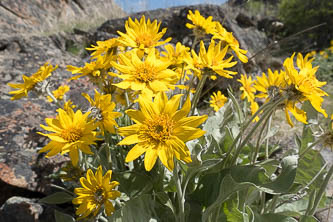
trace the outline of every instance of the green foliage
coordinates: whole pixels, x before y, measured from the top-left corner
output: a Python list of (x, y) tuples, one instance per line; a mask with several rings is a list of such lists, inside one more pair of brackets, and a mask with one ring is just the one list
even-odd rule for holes
[[(325, 23), (325, 25), (310, 31), (298, 38), (290, 44), (296, 44), (300, 50), (309, 49), (313, 48), (316, 45), (312, 44), (315, 42), (317, 47), (321, 48), (328, 45), (330, 40), (333, 38), (333, 2), (330, 0), (281, 0), (279, 7), (279, 16), (285, 25), (286, 31), (288, 35), (304, 30), (310, 27)], [(297, 50), (295, 47), (291, 50)]]

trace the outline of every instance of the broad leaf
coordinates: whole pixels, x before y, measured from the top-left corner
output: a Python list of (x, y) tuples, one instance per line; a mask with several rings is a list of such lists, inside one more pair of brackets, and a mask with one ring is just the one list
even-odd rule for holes
[(67, 202), (71, 202), (74, 197), (71, 195), (65, 192), (56, 192), (39, 200), (40, 202), (48, 204), (62, 204)]
[(54, 211), (55, 217), (55, 221), (58, 222), (75, 222), (75, 219), (71, 216), (67, 214), (60, 212), (56, 210)]

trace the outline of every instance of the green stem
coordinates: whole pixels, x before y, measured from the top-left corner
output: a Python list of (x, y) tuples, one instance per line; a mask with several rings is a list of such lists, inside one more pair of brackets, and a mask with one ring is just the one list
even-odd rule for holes
[(333, 165), (332, 165), (329, 170), (317, 194), (316, 195), (313, 206), (309, 213), (308, 214), (309, 216), (313, 216), (319, 204), (322, 197), (326, 190), (328, 183), (330, 180), (333, 174)]
[(177, 160), (174, 160), (175, 164), (173, 172), (173, 175), (175, 180), (177, 193), (178, 205), (179, 210), (178, 213), (178, 217), (177, 217), (179, 222), (185, 222), (185, 210), (184, 205), (185, 201), (181, 186), (181, 182), (178, 174), (178, 170), (179, 166), (178, 165)]
[(228, 158), (236, 145), (239, 141), (244, 132), (256, 117), (263, 111), (272, 105), (273, 101), (272, 103), (271, 101), (261, 106), (256, 113), (254, 113), (248, 122), (244, 125), (239, 133), (233, 141), (232, 145), (230, 146), (226, 155), (226, 158)]
[(264, 214), (265, 210), (265, 203), (266, 195), (264, 191), (262, 191), (261, 194), (261, 205), (260, 210), (261, 208), (260, 213), (260, 214)]
[(202, 90), (207, 79), (209, 75), (209, 74), (204, 72), (204, 73), (201, 79), (198, 84), (197, 89), (196, 87), (196, 92), (193, 99), (190, 115), (192, 116), (194, 113), (195, 107), (196, 107), (200, 97), (201, 93)]
[(50, 95), (51, 98), (57, 106), (59, 108), (63, 108), (60, 104), (59, 102), (54, 96), (50, 90), (48, 86), (46, 86), (46, 91), (49, 97)]
[(253, 128), (251, 130), (242, 142), (236, 149), (235, 154), (233, 157), (231, 164), (231, 166), (235, 164), (239, 155), (241, 150), (249, 140), (252, 136), (256, 130), (266, 118), (267, 117), (273, 113), (278, 105), (279, 105), (279, 99), (277, 102), (273, 103), (274, 104), (270, 106), (263, 115)]
[(270, 211), (270, 213), (274, 213), (276, 205), (279, 195), (274, 195), (271, 202), (270, 207), (269, 213)]
[(260, 148), (260, 141), (266, 125), (268, 121), (268, 119), (266, 119), (266, 120), (260, 131), (260, 133), (259, 133), (257, 141), (256, 146), (255, 152), (252, 158), (253, 158), (252, 160), (252, 164), (255, 164)]
[[(266, 161), (269, 157), (269, 148), (268, 150), (269, 146), (269, 140), (268, 136), (266, 140), (265, 153), (265, 159)], [(268, 118), (268, 122), (267, 131), (266, 137), (268, 135), (271, 129), (272, 116), (271, 114)]]

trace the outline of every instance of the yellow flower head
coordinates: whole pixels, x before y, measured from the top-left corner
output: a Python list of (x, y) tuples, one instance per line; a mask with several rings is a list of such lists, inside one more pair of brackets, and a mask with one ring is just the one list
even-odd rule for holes
[(120, 65), (114, 62), (110, 63), (122, 74), (116, 74), (122, 81), (114, 85), (122, 89), (131, 89), (135, 91), (139, 91), (144, 94), (152, 95), (157, 93), (161, 91), (167, 91), (170, 89), (174, 89), (175, 85), (178, 80), (177, 73), (169, 69), (168, 68), (170, 64), (169, 62), (165, 62), (161, 60), (156, 58), (154, 51), (150, 51), (144, 61), (141, 60), (136, 53), (131, 53), (129, 57), (123, 54), (119, 55)]
[(89, 109), (90, 113), (90, 117), (95, 120), (98, 127), (99, 127), (103, 134), (105, 129), (111, 133), (115, 133), (115, 126), (118, 126), (115, 120), (115, 118), (120, 117), (121, 113), (117, 112), (113, 112), (113, 110), (116, 106), (114, 102), (111, 101), (111, 94), (101, 95), (96, 89), (95, 92), (95, 101), (87, 94), (86, 93), (82, 93), (83, 96), (88, 100), (91, 105), (91, 108)]
[[(56, 99), (58, 100), (62, 100), (64, 96), (70, 89), (71, 88), (67, 85), (62, 85), (64, 86), (61, 86), (57, 89), (53, 91), (52, 92), (52, 93), (55, 98)], [(54, 100), (49, 96), (47, 97), (49, 102), (51, 102)]]
[(234, 52), (236, 54), (240, 61), (244, 62), (242, 63), (247, 63), (248, 61), (248, 59), (246, 55), (247, 51), (248, 50), (241, 49), (237, 40), (233, 35), (231, 32), (227, 32), (225, 28), (218, 22), (216, 22), (216, 30), (214, 34), (212, 39), (218, 39), (226, 43)]
[(121, 192), (113, 189), (120, 184), (116, 181), (111, 181), (112, 170), (108, 170), (103, 177), (102, 166), (99, 166), (97, 170), (94, 175), (91, 169), (88, 169), (86, 177), (80, 177), (80, 182), (82, 187), (74, 189), (75, 194), (79, 196), (75, 198), (72, 201), (73, 204), (81, 205), (76, 209), (76, 215), (81, 216), (77, 219), (81, 219), (87, 217), (92, 214), (95, 216), (99, 213), (102, 206), (104, 205), (105, 212), (108, 217), (115, 211), (112, 201), (121, 196)]
[(273, 72), (269, 68), (267, 77), (265, 73), (262, 74), (262, 76), (257, 76), (257, 80), (252, 82), (254, 82), (254, 88), (260, 93), (255, 97), (261, 98), (265, 98), (267, 102), (270, 99), (275, 99), (282, 96), (281, 95), (282, 89), (285, 87), (284, 72), (280, 72), (280, 74), (277, 70)]
[(327, 117), (326, 111), (322, 108), (323, 96), (329, 95), (320, 88), (326, 84), (326, 82), (321, 82), (316, 78), (315, 73), (319, 67), (312, 67), (313, 58), (309, 60), (308, 59), (310, 55), (309, 54), (304, 57), (300, 53), (297, 55), (297, 59), (296, 63), (298, 68), (296, 69), (294, 65), (294, 55), (286, 59), (284, 63), (285, 75), (285, 80), (287, 84), (285, 91), (287, 99), (286, 100), (286, 107), (285, 111), (288, 122), (292, 127), (293, 124), (288, 113), (289, 110), (294, 116), (297, 120), (302, 122), (306, 124), (306, 113), (295, 106), (300, 102), (309, 101), (313, 107), (315, 109), (326, 117)]
[(178, 65), (184, 63), (184, 58), (188, 55), (189, 55), (190, 48), (183, 45), (179, 42), (178, 41), (175, 47), (173, 45), (169, 44), (164, 46), (166, 52), (162, 52), (163, 57), (160, 58), (163, 60), (169, 61), (172, 65)]
[(169, 44), (164, 47), (166, 51), (167, 52), (162, 52), (162, 56), (163, 55), (160, 59), (166, 62), (170, 62), (171, 63), (169, 68), (173, 70), (178, 74), (179, 78), (182, 78), (183, 73), (182, 72), (184, 71), (185, 59), (186, 57), (190, 56), (189, 53), (190, 50), (189, 47), (187, 47), (178, 42), (175, 47)]
[(79, 149), (83, 152), (87, 154), (93, 154), (90, 149), (89, 145), (96, 144), (95, 141), (99, 139), (96, 136), (96, 131), (95, 133), (96, 126), (93, 121), (89, 121), (88, 117), (90, 113), (88, 112), (84, 114), (79, 110), (75, 113), (71, 108), (66, 111), (62, 109), (57, 109), (58, 114), (56, 118), (46, 118), (45, 121), (49, 126), (39, 125), (44, 129), (53, 133), (46, 134), (39, 132), (39, 134), (46, 136), (51, 140), (47, 145), (40, 150), (40, 152), (48, 152), (46, 156), (47, 157), (53, 156), (59, 153), (63, 154), (68, 153), (74, 166), (78, 165), (79, 155)]
[(214, 94), (209, 97), (211, 98), (209, 102), (210, 102), (210, 106), (213, 107), (215, 112), (216, 112), (222, 107), (223, 107), (227, 100), (227, 97), (224, 96), (221, 92), (221, 91), (216, 92), (218, 93), (213, 92), (213, 93)]
[[(93, 51), (95, 51), (91, 53), (92, 58), (96, 59), (100, 56), (104, 56), (102, 55), (109, 56), (116, 56), (117, 52), (118, 49), (120, 45), (119, 46), (118, 38), (113, 38), (103, 41), (97, 41), (97, 46), (91, 45), (91, 48), (85, 48), (88, 50)], [(111, 58), (114, 60), (115, 60), (115, 58)]]
[(58, 64), (54, 67), (47, 62), (42, 66), (41, 66), (37, 72), (33, 74), (29, 77), (24, 75), (22, 76), (24, 83), (15, 84), (11, 83), (8, 83), (9, 86), (19, 90), (9, 92), (9, 94), (11, 94), (14, 96), (10, 99), (12, 100), (16, 100), (28, 95), (28, 92), (34, 89), (37, 84), (41, 83), (50, 76), (52, 72), (58, 68)]
[(84, 76), (88, 76), (91, 81), (96, 84), (99, 85), (99, 83), (106, 79), (108, 75), (107, 74), (108, 71), (111, 67), (111, 57), (108, 57), (105, 55), (101, 56), (98, 56), (96, 60), (89, 63), (85, 63), (85, 67), (77, 67), (69, 65), (67, 66), (67, 70), (71, 72), (72, 72), (73, 76), (75, 74), (80, 74), (71, 78), (70, 80), (74, 80)]
[(240, 79), (236, 80), (242, 84), (242, 87), (241, 85), (240, 89), (243, 93), (242, 92), (241, 99), (244, 100), (245, 98), (249, 101), (248, 102), (254, 101), (255, 97), (256, 90), (253, 86), (253, 83), (256, 81), (251, 79), (253, 78), (250, 75), (248, 78), (246, 74), (242, 74)]
[(201, 59), (203, 67), (213, 71), (219, 75), (226, 78), (233, 78), (232, 74), (233, 75), (238, 73), (229, 70), (225, 70), (225, 68), (229, 68), (234, 66), (237, 62), (231, 62), (231, 61), (233, 57), (231, 55), (229, 58), (225, 59), (227, 51), (228, 51), (228, 46), (227, 46), (222, 49), (221, 42), (215, 45), (215, 41), (211, 41), (207, 51), (204, 45), (203, 41), (201, 41), (200, 44), (200, 49), (199, 56)]
[[(257, 102), (255, 102), (255, 96), (256, 90), (253, 86), (253, 83), (257, 81), (251, 79), (253, 78), (250, 75), (248, 78), (246, 74), (242, 74), (240, 79), (236, 80), (242, 84), (242, 85), (240, 88), (240, 89), (243, 93), (242, 92), (241, 98), (242, 100), (247, 99), (248, 102), (250, 102), (250, 107), (252, 115), (257, 112), (257, 111), (259, 108), (259, 106)], [(259, 119), (257, 116), (254, 120), (254, 121), (258, 121)]]
[(153, 101), (147, 97), (141, 96), (138, 98), (141, 111), (133, 110), (127, 110), (126, 112), (136, 124), (118, 129), (120, 135), (126, 137), (117, 145), (127, 145), (136, 144), (129, 152), (125, 160), (127, 162), (133, 161), (144, 153), (145, 153), (144, 165), (146, 170), (149, 171), (153, 168), (158, 156), (163, 164), (171, 171), (174, 169), (174, 157), (187, 163), (192, 162), (189, 150), (184, 143), (186, 142), (201, 137), (205, 132), (197, 127), (207, 119), (207, 115), (201, 116), (195, 116), (187, 117), (191, 107), (190, 101), (188, 98), (181, 110), (177, 110), (178, 108), (181, 96), (180, 94), (174, 96), (169, 100), (164, 92), (160, 92)]
[(147, 23), (144, 14), (139, 21), (136, 19), (133, 21), (129, 16), (129, 18), (125, 25), (126, 33), (119, 32), (117, 33), (121, 36), (118, 41), (125, 46), (130, 47), (136, 50), (138, 49), (142, 50), (147, 53), (153, 48), (157, 46), (163, 45), (171, 40), (171, 38), (167, 38), (165, 41), (160, 41), (167, 29), (163, 28), (161, 32), (159, 32), (159, 27), (160, 29), (161, 22), (157, 23), (157, 19), (152, 22), (148, 18)]
[(195, 36), (200, 39), (201, 38), (202, 38), (207, 34), (213, 34), (215, 31), (216, 22), (212, 21), (213, 17), (211, 16), (210, 15), (207, 19), (202, 16), (198, 10), (195, 10), (195, 11), (194, 15), (193, 13), (190, 9), (187, 16), (188, 19), (192, 21), (193, 24), (187, 23), (186, 26), (187, 28), (192, 29)]

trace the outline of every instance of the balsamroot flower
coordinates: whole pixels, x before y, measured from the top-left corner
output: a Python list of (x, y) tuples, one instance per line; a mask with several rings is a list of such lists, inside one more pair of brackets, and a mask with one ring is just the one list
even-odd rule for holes
[(116, 181), (111, 181), (112, 170), (108, 170), (106, 174), (103, 177), (102, 166), (99, 166), (95, 174), (89, 168), (85, 177), (80, 177), (81, 188), (75, 188), (74, 191), (78, 196), (72, 200), (72, 203), (80, 205), (76, 211), (76, 214), (80, 216), (78, 219), (81, 219), (87, 217), (92, 213), (94, 217), (98, 214), (102, 206), (104, 205), (105, 212), (107, 216), (110, 216), (115, 209), (111, 201), (117, 199), (121, 195), (119, 191), (113, 189), (120, 184)]
[(22, 76), (24, 83), (15, 84), (11, 83), (7, 83), (10, 87), (18, 89), (19, 90), (9, 92), (9, 94), (11, 94), (14, 96), (10, 99), (12, 100), (16, 100), (21, 98), (27, 96), (29, 91), (33, 90), (36, 86), (36, 85), (41, 83), (49, 77), (53, 71), (54, 71), (58, 68), (58, 64), (54, 67), (47, 62), (42, 66), (41, 66), (37, 72), (33, 74), (29, 77), (24, 75)]
[(121, 113), (117, 112), (113, 112), (113, 110), (116, 106), (114, 102), (111, 101), (111, 94), (101, 95), (96, 89), (95, 92), (95, 102), (88, 94), (84, 93), (82, 94), (89, 102), (91, 104), (91, 108), (89, 109), (91, 118), (94, 119), (97, 125), (100, 129), (103, 135), (105, 129), (111, 133), (115, 133), (115, 126), (118, 126), (115, 120), (115, 118), (120, 117)]
[(53, 156), (59, 153), (63, 154), (68, 153), (73, 165), (75, 166), (78, 164), (79, 156), (79, 149), (83, 152), (87, 154), (93, 154), (89, 146), (89, 145), (93, 144), (97, 144), (94, 142), (99, 139), (97, 138), (95, 130), (97, 126), (93, 123), (95, 122), (89, 120), (88, 115), (89, 117), (90, 111), (84, 114), (79, 110), (75, 113), (70, 107), (66, 111), (62, 109), (57, 109), (58, 114), (56, 118), (46, 118), (45, 121), (49, 126), (39, 125), (44, 129), (53, 133), (46, 134), (39, 132), (39, 134), (46, 136), (52, 140), (46, 146), (42, 148), (39, 152), (48, 152), (46, 156), (47, 157)]
[[(255, 97), (256, 90), (253, 85), (256, 81), (251, 79), (253, 78), (250, 75), (248, 78), (246, 74), (242, 74), (240, 79), (236, 80), (242, 84), (242, 85), (240, 88), (241, 92), (242, 90), (241, 98), (242, 100), (247, 99), (248, 102), (250, 102), (250, 107), (252, 115), (258, 111), (259, 107), (258, 103), (255, 100), (256, 95)], [(259, 119), (259, 117), (257, 117), (253, 120), (258, 121)]]
[(187, 58), (186, 61), (188, 65), (187, 69), (192, 69), (195, 74), (200, 78), (202, 73), (204, 69), (208, 71), (212, 74), (216, 73), (222, 77), (229, 78), (233, 78), (232, 74), (233, 75), (237, 74), (237, 72), (226, 70), (226, 68), (230, 68), (234, 66), (237, 62), (236, 61), (232, 62), (231, 61), (233, 57), (231, 55), (229, 58), (225, 59), (228, 49), (228, 45), (222, 49), (221, 41), (215, 45), (215, 41), (211, 41), (207, 51), (202, 40), (200, 43), (200, 48), (199, 57), (192, 49), (192, 58)]
[(150, 98), (142, 96), (138, 98), (141, 111), (133, 110), (127, 110), (126, 112), (136, 124), (125, 127), (121, 127), (118, 131), (120, 135), (126, 137), (117, 144), (120, 145), (127, 145), (136, 144), (129, 152), (125, 160), (127, 162), (133, 161), (144, 153), (145, 153), (144, 165), (146, 170), (149, 171), (153, 168), (158, 156), (163, 164), (171, 171), (174, 169), (174, 157), (187, 163), (192, 162), (189, 150), (185, 144), (185, 142), (201, 137), (205, 132), (197, 127), (207, 119), (207, 115), (201, 116), (195, 116), (187, 117), (191, 107), (190, 100), (188, 99), (180, 110), (176, 111), (180, 102), (181, 94), (175, 95), (169, 100), (164, 92), (158, 93), (153, 102)]
[(126, 33), (118, 32), (120, 36), (118, 40), (122, 45), (133, 48), (135, 50), (141, 50), (147, 53), (152, 49), (157, 46), (163, 45), (171, 40), (171, 38), (167, 38), (165, 41), (160, 41), (167, 29), (163, 28), (161, 32), (159, 32), (159, 27), (160, 29), (161, 22), (157, 23), (157, 19), (152, 22), (148, 19), (146, 20), (144, 14), (139, 21), (136, 18), (134, 21), (129, 17), (128, 21), (126, 21), (125, 25)]
[(216, 92), (218, 93), (214, 92), (212, 93), (214, 94), (209, 97), (211, 98), (209, 102), (210, 102), (210, 106), (213, 107), (215, 112), (216, 112), (222, 107), (223, 107), (227, 100), (227, 97), (224, 96), (221, 92), (221, 91)]
[(231, 32), (227, 32), (225, 28), (218, 22), (216, 22), (216, 30), (214, 34), (212, 39), (217, 39), (224, 42), (224, 43), (230, 47), (233, 52), (234, 50), (234, 52), (241, 62), (246, 63), (248, 62), (248, 59), (246, 55), (247, 51), (248, 50), (241, 49), (239, 43), (236, 38), (235, 38)]
[(151, 50), (143, 62), (136, 53), (132, 53), (128, 56), (121, 54), (119, 57), (120, 63), (111, 62), (115, 69), (116, 69), (122, 74), (114, 74), (118, 77), (123, 80), (121, 82), (114, 85), (122, 89), (130, 89), (136, 91), (140, 91), (140, 93), (152, 95), (157, 93), (161, 91), (167, 91), (170, 89), (175, 89), (175, 85), (178, 80), (177, 73), (168, 68), (171, 62), (166, 62), (156, 58), (155, 52)]
[(286, 97), (285, 106), (285, 111), (287, 120), (290, 125), (293, 126), (291, 119), (288, 112), (289, 111), (294, 115), (297, 120), (307, 124), (307, 119), (306, 114), (303, 110), (299, 109), (296, 105), (301, 102), (308, 101), (310, 102), (314, 109), (321, 113), (326, 117), (328, 116), (325, 110), (322, 108), (323, 96), (328, 96), (328, 94), (319, 88), (327, 84), (325, 82), (321, 82), (316, 78), (315, 74), (318, 68), (319, 67), (312, 67), (313, 58), (309, 60), (308, 59), (310, 55), (308, 54), (303, 58), (302, 54), (298, 53), (296, 62), (298, 69), (295, 68), (294, 63), (294, 54), (289, 58), (286, 59), (284, 63), (285, 73), (285, 81), (287, 82), (287, 86), (285, 90)]
[(195, 10), (195, 11), (194, 15), (193, 13), (190, 9), (187, 16), (187, 18), (194, 24), (186, 23), (186, 27), (190, 29), (193, 29), (193, 32), (196, 37), (200, 39), (201, 38), (208, 34), (213, 34), (215, 31), (216, 22), (212, 21), (213, 17), (211, 16), (210, 15), (207, 19), (202, 16), (198, 10)]
[[(70, 87), (67, 85), (61, 85), (63, 86), (59, 86), (58, 89), (57, 89), (53, 91), (52, 92), (53, 95), (55, 99), (60, 100), (62, 100), (63, 99), (65, 94), (70, 90)], [(49, 96), (47, 96), (47, 98), (49, 102), (53, 102), (53, 99)]]

